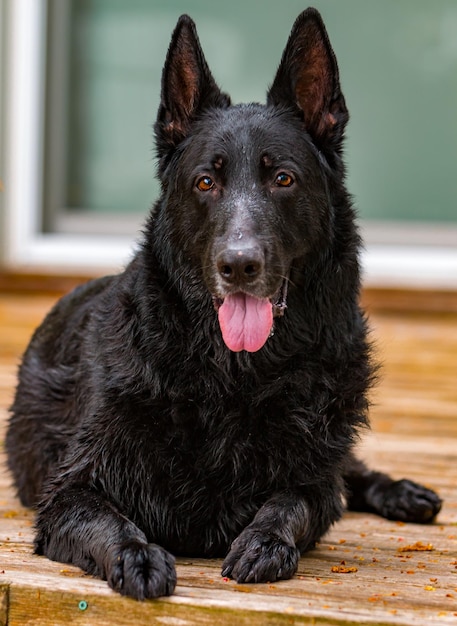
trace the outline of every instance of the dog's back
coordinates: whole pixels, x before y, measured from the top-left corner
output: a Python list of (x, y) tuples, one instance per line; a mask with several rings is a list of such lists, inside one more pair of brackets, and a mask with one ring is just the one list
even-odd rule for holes
[(81, 352), (85, 349), (84, 338), (91, 313), (111, 282), (111, 276), (93, 281), (76, 289), (58, 302), (35, 333), (23, 357), (19, 373), (19, 379), (14, 402), (11, 408), (12, 414), (6, 440), (9, 467), (13, 475), (22, 504), (26, 506), (35, 506), (43, 493), (43, 486), (47, 478), (55, 472), (57, 464), (67, 453), (67, 447), (80, 422), (83, 399), (78, 397), (77, 392), (80, 378), (88, 374), (81, 369)]

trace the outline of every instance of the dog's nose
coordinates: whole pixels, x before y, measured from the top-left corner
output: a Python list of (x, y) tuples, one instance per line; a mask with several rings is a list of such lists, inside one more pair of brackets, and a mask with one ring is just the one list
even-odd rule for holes
[(236, 246), (228, 248), (218, 254), (217, 259), (217, 268), (220, 275), (227, 283), (233, 284), (242, 285), (254, 282), (262, 273), (264, 268), (264, 256), (260, 248), (256, 246), (244, 248)]

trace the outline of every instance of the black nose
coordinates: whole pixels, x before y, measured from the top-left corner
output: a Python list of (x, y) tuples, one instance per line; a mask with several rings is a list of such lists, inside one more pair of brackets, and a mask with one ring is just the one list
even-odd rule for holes
[(243, 248), (235, 246), (227, 248), (218, 254), (217, 259), (217, 268), (220, 275), (227, 283), (234, 284), (241, 286), (253, 282), (263, 273), (264, 267), (264, 256), (260, 248), (256, 246)]

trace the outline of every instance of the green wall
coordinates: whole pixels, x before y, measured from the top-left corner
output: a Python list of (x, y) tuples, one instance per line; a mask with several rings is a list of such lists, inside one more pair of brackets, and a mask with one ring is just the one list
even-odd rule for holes
[[(264, 100), (266, 88), (272, 79), (294, 19), (307, 6), (303, 1), (251, 0), (223, 2), (171, 0), (73, 0), (70, 41), (72, 62), (70, 77), (67, 206), (87, 211), (146, 212), (156, 196), (152, 127), (158, 104), (161, 70), (172, 30), (180, 13), (188, 12), (195, 20), (207, 59), (218, 83), (238, 101)], [(351, 114), (348, 136), (349, 185), (363, 218), (388, 220), (457, 221), (457, 0), (314, 0), (313, 4), (321, 11), (339, 61), (342, 84)]]

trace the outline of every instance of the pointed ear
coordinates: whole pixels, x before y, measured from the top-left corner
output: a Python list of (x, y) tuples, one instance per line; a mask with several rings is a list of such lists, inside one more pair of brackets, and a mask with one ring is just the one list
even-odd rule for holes
[(184, 15), (179, 18), (176, 28), (173, 33), (162, 75), (162, 84), (161, 99), (155, 129), (158, 147), (159, 157), (163, 156), (166, 151), (175, 146), (186, 137), (189, 132), (192, 122), (202, 110), (212, 107), (226, 107), (230, 105), (230, 98), (219, 89), (209, 69), (202, 51), (194, 23), (190, 17)]
[(293, 27), (274, 81), (267, 95), (268, 104), (276, 106), (297, 107), (302, 114), (307, 131), (320, 148), (338, 148), (342, 140), (345, 126), (349, 118), (344, 98), (340, 89), (338, 68), (335, 55), (333, 51), (321, 15), (314, 9), (310, 8), (303, 12), (297, 19)]

